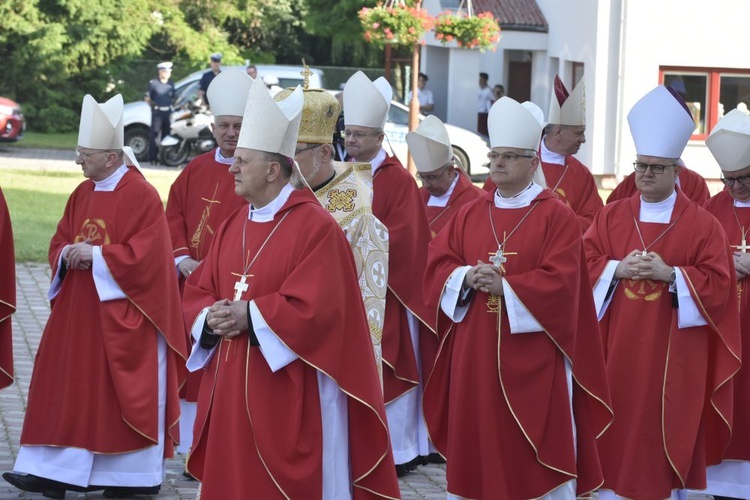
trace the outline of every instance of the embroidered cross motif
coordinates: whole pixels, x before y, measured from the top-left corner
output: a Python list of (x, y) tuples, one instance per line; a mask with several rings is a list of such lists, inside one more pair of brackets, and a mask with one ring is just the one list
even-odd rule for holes
[(354, 203), (354, 199), (357, 193), (355, 189), (348, 189), (343, 191), (338, 189), (333, 189), (328, 192), (328, 203), (325, 208), (332, 213), (340, 210), (344, 212), (349, 212), (353, 211), (355, 207)]

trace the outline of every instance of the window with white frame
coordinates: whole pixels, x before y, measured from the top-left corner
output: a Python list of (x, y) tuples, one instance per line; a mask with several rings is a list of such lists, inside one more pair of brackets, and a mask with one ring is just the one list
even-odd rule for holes
[(750, 70), (711, 68), (678, 68), (662, 67), (660, 71), (660, 83), (673, 87), (684, 99), (697, 125), (691, 139), (696, 140), (704, 140), (719, 120), (728, 112), (736, 108), (749, 114), (750, 98)]

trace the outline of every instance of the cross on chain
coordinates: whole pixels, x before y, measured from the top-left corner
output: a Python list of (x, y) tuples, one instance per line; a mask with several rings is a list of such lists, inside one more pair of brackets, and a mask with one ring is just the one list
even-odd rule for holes
[(750, 246), (748, 246), (746, 238), (746, 236), (743, 232), (741, 243), (740, 245), (733, 245), (732, 247), (737, 249), (738, 250), (742, 253), (747, 253), (747, 250), (750, 250)]
[(517, 252), (505, 252), (503, 247), (507, 238), (506, 232), (504, 232), (503, 237), (503, 244), (499, 245), (497, 252), (489, 252), (490, 257), (489, 259), (492, 264), (499, 269), (504, 269), (504, 263), (508, 261), (506, 255), (517, 255)]
[(241, 276), (239, 281), (236, 282), (234, 286), (235, 293), (232, 301), (239, 301), (243, 293), (249, 289), (249, 285), (246, 281), (248, 277), (252, 277), (255, 275), (248, 275), (244, 274), (240, 275), (236, 273), (231, 273), (236, 276)]

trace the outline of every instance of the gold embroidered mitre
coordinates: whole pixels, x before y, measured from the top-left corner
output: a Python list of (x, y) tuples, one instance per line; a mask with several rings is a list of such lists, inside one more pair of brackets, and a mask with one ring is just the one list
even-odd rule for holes
[[(340, 113), (340, 106), (336, 98), (326, 91), (321, 89), (308, 89), (306, 86), (303, 90), (304, 94), (304, 102), (299, 131), (298, 142), (313, 144), (331, 144), (338, 117)], [(282, 100), (291, 93), (293, 89), (286, 89), (274, 96), (276, 100)]]

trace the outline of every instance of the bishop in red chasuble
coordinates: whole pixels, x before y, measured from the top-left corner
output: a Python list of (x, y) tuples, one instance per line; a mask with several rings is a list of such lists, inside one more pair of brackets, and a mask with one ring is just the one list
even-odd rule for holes
[[(185, 318), (197, 341), (187, 367), (205, 370), (199, 394), (193, 448), (186, 467), (202, 484), (202, 498), (210, 500), (233, 498), (398, 498), (399, 492), (388, 434), (382, 393), (352, 252), (341, 229), (308, 189), (296, 191), (289, 183), (303, 100), (300, 88), (275, 104), (260, 80), (251, 87), (245, 118), (232, 168), (237, 192), (251, 203), (250, 207), (239, 209), (219, 228), (206, 258), (186, 286), (184, 300)], [(224, 326), (231, 316), (231, 326)]]
[(425, 415), (433, 442), (447, 460), (448, 498), (572, 498), (595, 490), (602, 482), (595, 439), (607, 428), (612, 418), (596, 321), (579, 229), (574, 213), (531, 179), (539, 163), (535, 155), (541, 127), (531, 113), (510, 98), (503, 97), (490, 110), (491, 175), (499, 189), (462, 208), (445, 229), (430, 243), (425, 293), (443, 313), (440, 320), (454, 323), (444, 338), (424, 396)]
[(683, 102), (670, 90), (661, 86), (646, 94), (630, 111), (628, 119), (636, 147), (635, 180), (640, 193), (606, 206), (597, 216), (584, 237), (588, 266), (594, 289), (615, 420), (598, 442), (605, 482), (600, 498), (662, 499), (681, 494), (685, 488), (702, 489), (706, 486), (706, 466), (719, 463), (732, 434), (732, 382), (740, 366), (740, 345), (735, 280), (729, 243), (718, 221), (674, 187), (680, 168), (677, 162), (695, 126)]
[[(737, 282), (736, 295), (739, 311), (743, 366), (733, 380), (734, 397), (731, 440), (724, 452), (722, 463), (707, 469), (707, 489), (700, 492), (727, 498), (750, 498), (750, 418), (750, 289), (750, 247), (747, 242), (750, 231), (750, 117), (736, 108), (722, 118), (706, 140), (706, 144), (721, 168), (725, 189), (710, 199), (704, 207), (718, 220), (727, 235), (734, 262), (735, 276)], [(730, 288), (730, 301), (733, 294)]]
[(53, 278), (48, 295), (51, 300), (51, 312), (36, 355), (19, 451), (14, 470), (25, 474), (5, 473), (4, 478), (21, 489), (65, 496), (65, 490), (112, 489), (108, 494), (157, 494), (164, 475), (164, 458), (171, 457), (179, 438), (179, 387), (184, 380), (187, 351), (167, 224), (160, 197), (136, 167), (126, 165), (122, 144), (122, 97), (118, 95), (101, 105), (88, 95), (84, 98), (76, 159), (87, 179), (71, 194), (50, 245), (49, 258)]

